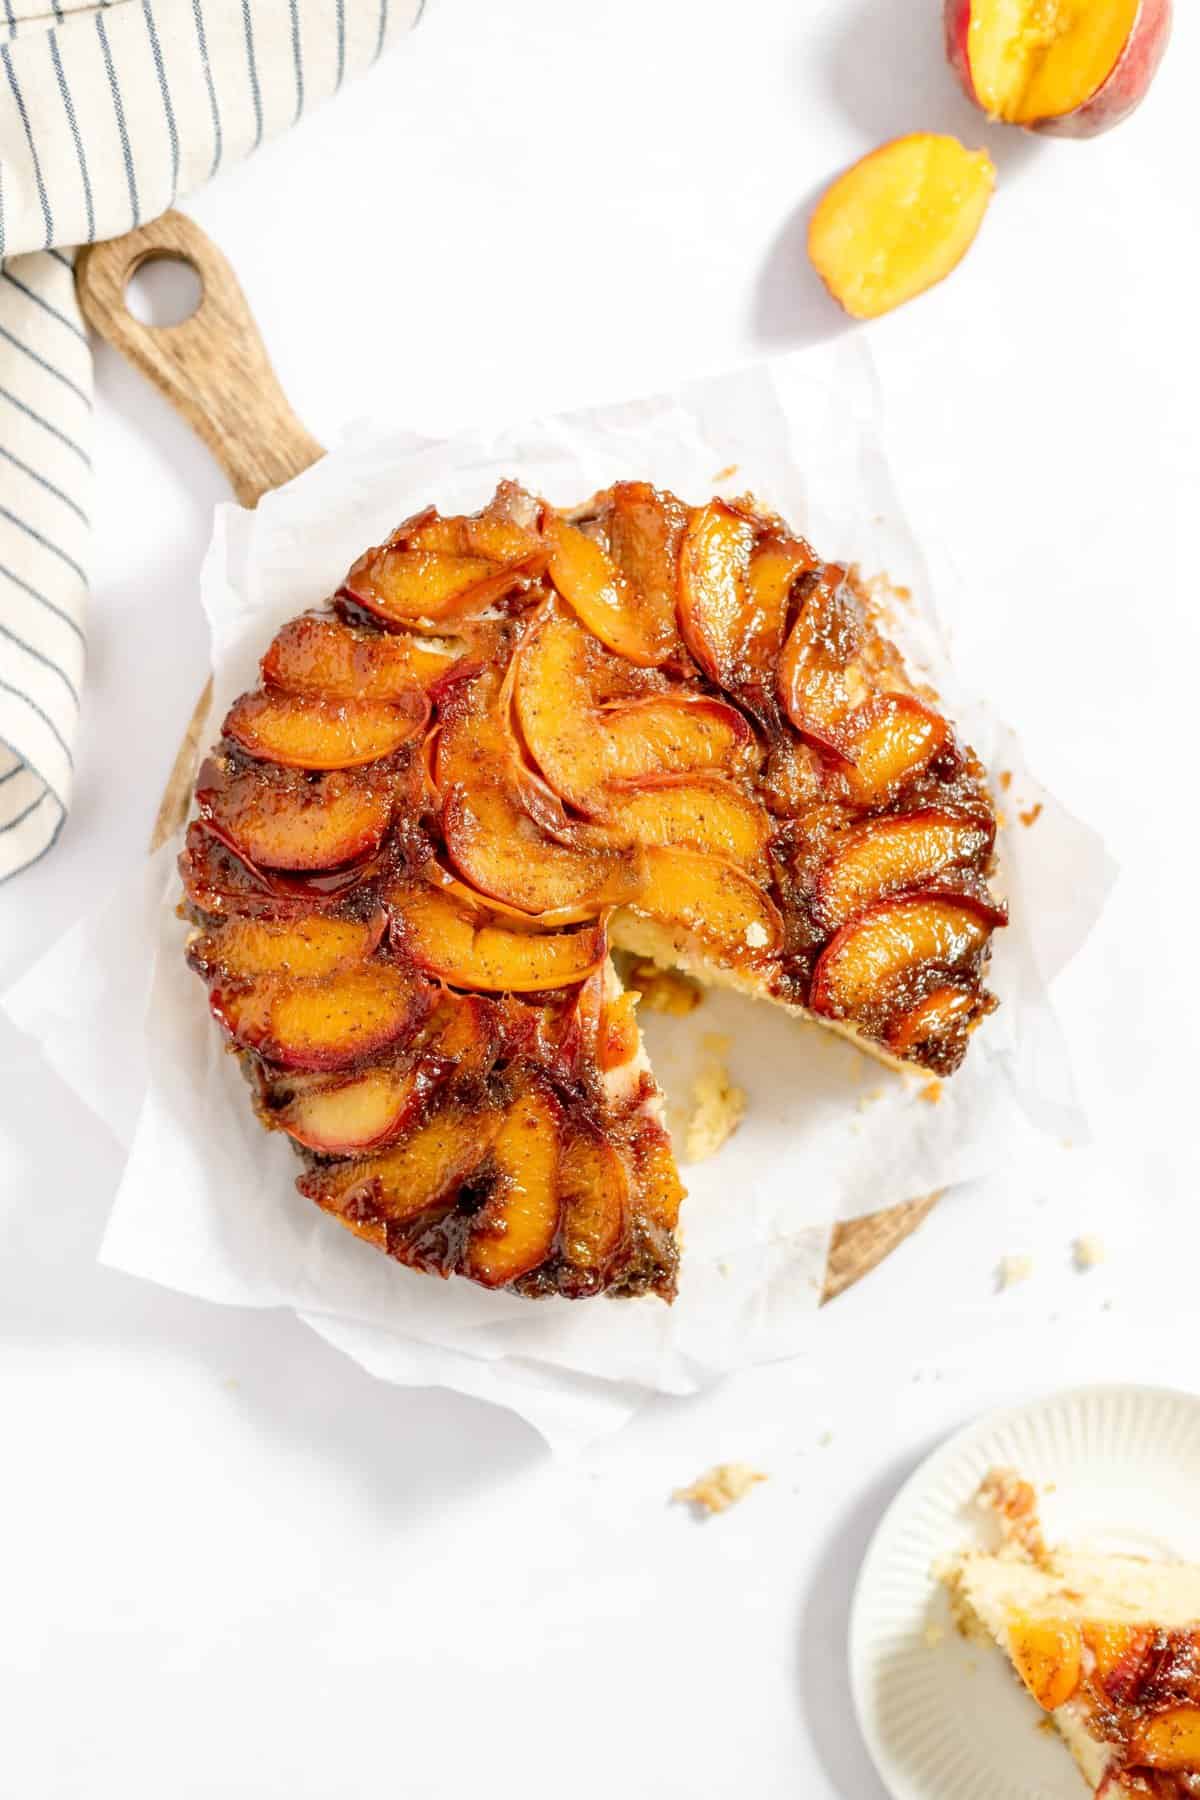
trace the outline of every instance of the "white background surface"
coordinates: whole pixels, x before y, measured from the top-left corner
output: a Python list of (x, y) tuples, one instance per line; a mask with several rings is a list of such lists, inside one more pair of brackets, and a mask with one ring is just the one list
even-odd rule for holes
[[(767, 0), (589, 7), (552, 0), (433, 0), (418, 34), (364, 83), (189, 204), (235, 263), (295, 407), (319, 438), (370, 412), (429, 430), (626, 396), (846, 330), (803, 261), (803, 217), (834, 170), (882, 138), (916, 126), (956, 130), (994, 150), (1001, 186), (977, 246), (948, 284), (868, 331), (883, 383), (889, 443), (914, 525), (948, 544), (958, 664), (1021, 729), (1032, 763), (1069, 805), (1101, 826), (1124, 871), (1101, 926), (1056, 990), (1097, 1135), (952, 1200), (887, 1267), (825, 1314), (809, 1359), (752, 1374), (688, 1405), (661, 1403), (576, 1467), (551, 1464), (530, 1429), (480, 1403), (377, 1385), (288, 1319), (219, 1311), (96, 1268), (93, 1258), (119, 1165), (115, 1143), (63, 1094), (27, 1040), (0, 1025), (0, 1795), (158, 1798), (493, 1794), (878, 1798), (845, 1688), (844, 1625), (853, 1573), (871, 1527), (900, 1477), (938, 1434), (987, 1405), (1066, 1381), (1119, 1378), (1200, 1385), (1191, 1273), (1199, 1246), (1192, 1067), (1197, 480), (1200, 476), (1200, 377), (1194, 333), (1200, 258), (1191, 125), (1200, 22), (1189, 7), (1147, 107), (1105, 140), (1062, 145), (980, 127), (942, 64), (933, 0)], [(8, 983), (140, 853), (206, 658), (194, 585), (221, 476), (141, 379), (100, 355), (96, 575), (78, 805), (53, 857), (0, 892), (0, 983)], [(665, 1503), (671, 1488), (723, 1457), (748, 1459), (772, 1475), (735, 1513), (701, 1525)], [(1071, 1270), (1070, 1240), (1083, 1229), (1106, 1239), (1110, 1260), (1086, 1277)], [(1032, 1254), (1033, 1279), (997, 1296), (997, 1259)]]

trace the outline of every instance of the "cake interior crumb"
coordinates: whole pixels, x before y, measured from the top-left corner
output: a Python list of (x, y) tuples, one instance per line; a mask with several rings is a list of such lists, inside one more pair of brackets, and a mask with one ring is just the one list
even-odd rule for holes
[(1022, 825), (1029, 828), (1037, 821), (1043, 810), (1042, 802), (1036, 802), (1032, 807), (1018, 812), (1018, 816)]
[[(721, 1051), (717, 1049), (701, 1068), (694, 1082), (692, 1092), (693, 1106), (687, 1122), (685, 1137), (685, 1154), (687, 1162), (696, 1163), (712, 1157), (736, 1130), (744, 1118), (747, 1101), (746, 1092), (732, 1081)], [(706, 1049), (713, 1043), (725, 1044), (729, 1040), (707, 1033), (703, 1042)]]
[(663, 968), (652, 962), (640, 962), (634, 965), (629, 977), (629, 986), (639, 995), (639, 1004), (644, 1010), (679, 1017), (689, 1016), (700, 1004), (705, 996), (700, 982), (675, 970)]
[(1080, 1272), (1086, 1272), (1098, 1266), (1106, 1260), (1106, 1249), (1102, 1240), (1096, 1234), (1081, 1234), (1074, 1242), (1073, 1251), (1075, 1267)]
[(742, 1463), (723, 1463), (714, 1466), (686, 1487), (675, 1489), (671, 1497), (675, 1502), (692, 1505), (697, 1511), (713, 1515), (721, 1513), (741, 1501), (753, 1486), (766, 1480), (766, 1475)]
[(933, 1079), (923, 1085), (919, 1090), (918, 1097), (921, 1101), (931, 1105), (938, 1105), (942, 1098), (942, 1085), (939, 1080)]
[(1009, 1255), (1002, 1258), (997, 1270), (997, 1279), (999, 1290), (1004, 1291), (1029, 1279), (1033, 1273), (1034, 1266), (1032, 1257), (1027, 1255)]

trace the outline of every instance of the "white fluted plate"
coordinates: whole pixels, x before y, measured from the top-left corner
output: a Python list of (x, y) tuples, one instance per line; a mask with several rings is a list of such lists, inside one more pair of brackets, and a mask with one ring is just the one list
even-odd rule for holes
[(1043, 1491), (1043, 1519), (1048, 1540), (1086, 1549), (1200, 1560), (1200, 1396), (1147, 1387), (1112, 1385), (1066, 1391), (974, 1422), (937, 1450), (907, 1482), (880, 1523), (860, 1573), (850, 1621), (850, 1676), (859, 1722), (879, 1775), (896, 1800), (1082, 1800), (1087, 1790), (1066, 1749), (1040, 1726), (1041, 1715), (997, 1650), (959, 1638), (952, 1625), (947, 1596), (932, 1574), (933, 1565), (959, 1548), (986, 1541), (986, 1521), (971, 1505), (982, 1478), (992, 1466), (1015, 1467)]

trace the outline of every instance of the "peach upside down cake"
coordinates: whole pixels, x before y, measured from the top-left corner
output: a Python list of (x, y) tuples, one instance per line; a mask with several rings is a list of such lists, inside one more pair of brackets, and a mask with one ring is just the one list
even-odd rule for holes
[(262, 684), (236, 701), (201, 775), (181, 867), (193, 933), (187, 953), (249, 1078), (262, 1121), (289, 1134), (308, 1165), (298, 1187), (353, 1231), (411, 1267), (532, 1294), (675, 1293), (680, 1189), (656, 1086), (609, 952), (621, 945), (814, 1016), (887, 1058), (950, 1074), (993, 1000), (981, 983), (992, 933), (1006, 915), (986, 886), (996, 825), (980, 765), (927, 695), (917, 692), (853, 577), (751, 501), (690, 506), (642, 482), (622, 482), (568, 515), (505, 483), (476, 517), (419, 513), (355, 563), (330, 605), (287, 623), (262, 657)]
[(999, 1521), (1004, 1541), (999, 1552), (966, 1551), (942, 1571), (962, 1631), (997, 1644), (1068, 1747), (1091, 1791), (1110, 1800), (1135, 1795), (1171, 1800), (1200, 1795), (1200, 1566), (1047, 1548), (1042, 1537), (1034, 1489), (1011, 1470), (992, 1470), (982, 1486), (980, 1501)]

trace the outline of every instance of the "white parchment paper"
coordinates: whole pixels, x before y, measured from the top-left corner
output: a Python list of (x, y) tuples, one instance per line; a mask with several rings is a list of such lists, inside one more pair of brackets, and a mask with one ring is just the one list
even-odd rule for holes
[(843, 344), (653, 399), (435, 443), (356, 427), (341, 448), (251, 512), (219, 507), (201, 586), (214, 646), (215, 720), (256, 677), (256, 661), (280, 623), (330, 593), (361, 548), (429, 501), (447, 513), (478, 508), (505, 475), (565, 505), (620, 477), (645, 477), (692, 500), (749, 489), (790, 518), (823, 551), (910, 592), (889, 606), (894, 635), (935, 686), (991, 770), (1007, 772), (1000, 884), (1011, 900), (1012, 925), (997, 938), (991, 981), (1004, 1005), (976, 1036), (965, 1066), (932, 1100), (926, 1078), (894, 1075), (828, 1033), (731, 994), (714, 995), (686, 1021), (646, 1017), (648, 1046), (677, 1117), (711, 1034), (729, 1035), (731, 1072), (750, 1097), (745, 1123), (714, 1159), (689, 1169), (679, 1300), (531, 1302), (410, 1273), (356, 1240), (294, 1192), (298, 1164), (281, 1134), (263, 1133), (183, 955), (174, 844), (166, 847), (96, 914), (80, 924), (5, 997), (12, 1018), (37, 1037), (59, 1072), (128, 1145), (129, 1156), (102, 1248), (105, 1263), (222, 1304), (288, 1307), (377, 1377), (404, 1385), (443, 1385), (513, 1407), (558, 1447), (577, 1445), (622, 1423), (650, 1391), (692, 1393), (738, 1367), (799, 1352), (811, 1341), (832, 1223), (976, 1178), (1003, 1165), (1029, 1134), (1084, 1135), (1064, 1049), (1045, 986), (1088, 934), (1113, 873), (1099, 840), (1046, 795), (1024, 766), (1016, 740), (987, 707), (955, 689), (925, 566), (905, 526), (879, 442), (874, 376), (864, 350)]

